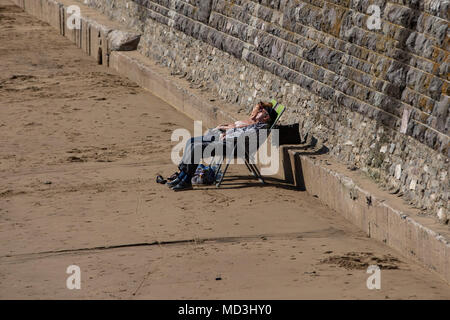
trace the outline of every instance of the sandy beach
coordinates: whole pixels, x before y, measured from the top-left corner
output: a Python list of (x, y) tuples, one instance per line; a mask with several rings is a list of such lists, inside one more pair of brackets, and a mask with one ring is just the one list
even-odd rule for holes
[[(450, 287), (436, 275), (412, 262), (380, 242), (367, 238), (365, 234), (315, 198), (273, 178), (266, 186), (249, 177), (245, 166), (231, 166), (230, 176), (221, 189), (207, 187), (176, 193), (154, 181), (157, 174), (168, 176), (177, 169), (170, 159), (172, 131), (178, 128), (193, 129), (194, 121), (130, 81), (101, 66), (50, 27), (27, 14), (7, 0), (0, 0), (0, 299), (9, 299), (326, 299), (450, 299)], [(381, 290), (367, 289), (367, 267), (374, 264), (381, 266)], [(81, 290), (69, 290), (66, 286), (68, 265), (78, 265), (81, 271)]]

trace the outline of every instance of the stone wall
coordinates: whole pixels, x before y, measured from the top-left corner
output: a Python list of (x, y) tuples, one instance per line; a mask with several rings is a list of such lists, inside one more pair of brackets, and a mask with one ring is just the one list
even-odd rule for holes
[[(314, 135), (330, 149), (330, 153), (340, 160), (363, 170), (383, 187), (402, 196), (413, 205), (446, 222), (449, 205), (449, 128), (450, 124), (449, 103), (449, 25), (448, 16), (450, 1), (446, 0), (302, 0), (132, 0), (82, 0), (87, 4), (141, 33), (140, 52), (171, 69), (172, 73), (191, 81), (194, 86), (215, 92), (226, 101), (238, 104), (245, 113), (255, 101), (275, 97), (288, 106), (285, 122), (299, 121), (303, 136)], [(381, 10), (381, 30), (369, 30), (367, 10), (370, 4), (377, 4)]]

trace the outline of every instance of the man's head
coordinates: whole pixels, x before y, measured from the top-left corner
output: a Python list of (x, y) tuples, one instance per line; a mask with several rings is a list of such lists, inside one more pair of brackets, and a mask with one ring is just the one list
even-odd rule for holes
[(276, 120), (277, 114), (273, 107), (272, 103), (268, 102), (263, 102), (261, 101), (255, 106), (251, 114), (250, 119), (254, 121), (267, 123), (271, 124)]
[(277, 117), (277, 114), (271, 102), (261, 102), (263, 101), (259, 102), (257, 106), (258, 106), (259, 110), (263, 110), (261, 115), (258, 116), (260, 120), (256, 119), (255, 120), (259, 122), (263, 122), (271, 124), (274, 123)]
[(261, 108), (258, 112), (255, 117), (255, 121), (259, 122), (268, 123), (271, 119), (271, 118), (266, 108)]

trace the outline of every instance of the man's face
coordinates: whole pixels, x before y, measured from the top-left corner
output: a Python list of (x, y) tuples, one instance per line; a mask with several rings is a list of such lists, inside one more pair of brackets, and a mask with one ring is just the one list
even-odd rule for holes
[(265, 109), (261, 109), (257, 114), (255, 120), (259, 122), (267, 122), (269, 118), (269, 115)]

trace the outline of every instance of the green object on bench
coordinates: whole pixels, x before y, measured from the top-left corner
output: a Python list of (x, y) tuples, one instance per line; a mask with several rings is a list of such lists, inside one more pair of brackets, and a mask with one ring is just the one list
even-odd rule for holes
[[(277, 114), (277, 117), (271, 126), (268, 130), (267, 138), (268, 138), (272, 130), (277, 124), (279, 120), (283, 114), (286, 108), (285, 106), (280, 104), (275, 100), (271, 100), (272, 105), (275, 110)], [(265, 183), (259, 171), (259, 170), (255, 164), (251, 164), (248, 160), (249, 156), (246, 150), (246, 157), (244, 160), (246, 165), (248, 169), (260, 182)], [(219, 188), (226, 174), (228, 168), (232, 159), (227, 159), (227, 163), (223, 172), (217, 182), (215, 187)], [(222, 158), (217, 167), (216, 174), (216, 178), (220, 172), (221, 167), (223, 163), (223, 159)], [(232, 154), (234, 155), (237, 145), (235, 145)], [(264, 143), (260, 143), (258, 147), (261, 145)]]

